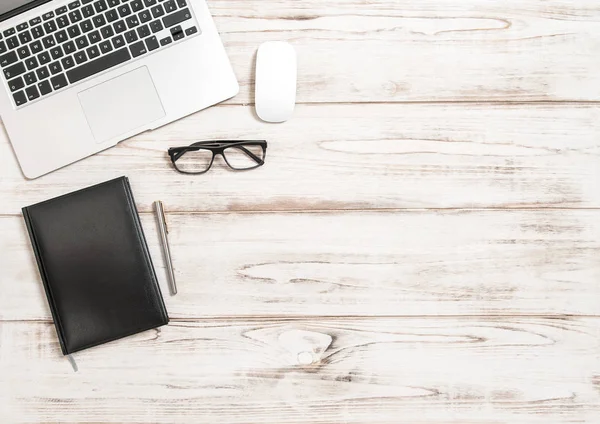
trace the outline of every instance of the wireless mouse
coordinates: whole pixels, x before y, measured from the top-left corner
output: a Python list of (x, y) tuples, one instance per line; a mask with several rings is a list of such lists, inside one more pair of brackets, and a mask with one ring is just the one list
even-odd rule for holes
[(297, 78), (297, 59), (294, 47), (286, 42), (266, 42), (260, 46), (257, 54), (256, 69), (255, 104), (257, 114), (264, 122), (278, 123), (287, 121), (292, 115), (295, 107)]

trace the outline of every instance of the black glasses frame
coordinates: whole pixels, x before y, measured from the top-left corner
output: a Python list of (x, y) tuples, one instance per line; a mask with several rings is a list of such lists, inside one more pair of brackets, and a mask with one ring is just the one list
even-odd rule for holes
[[(168, 152), (174, 167), (177, 171), (183, 174), (190, 174), (197, 175), (206, 173), (210, 170), (216, 156), (221, 155), (227, 164), (232, 170), (239, 171), (243, 171), (255, 169), (263, 165), (266, 157), (267, 141), (263, 140), (253, 140), (231, 141), (226, 140), (224, 141), (202, 141), (191, 144), (191, 146), (170, 148)], [(176, 162), (187, 152), (199, 150), (207, 150), (212, 152), (212, 158), (206, 170), (195, 172), (185, 171), (178, 168)], [(249, 157), (256, 162), (256, 166), (241, 169), (233, 167), (226, 158), (225, 150), (232, 147), (241, 150)], [(262, 159), (257, 156), (243, 146), (260, 146), (263, 151)]]

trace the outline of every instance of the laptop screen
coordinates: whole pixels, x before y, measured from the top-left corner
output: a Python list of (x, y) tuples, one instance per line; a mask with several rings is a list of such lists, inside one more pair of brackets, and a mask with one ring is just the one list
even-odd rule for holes
[(52, 0), (0, 0), (0, 21), (7, 19), (32, 8)]

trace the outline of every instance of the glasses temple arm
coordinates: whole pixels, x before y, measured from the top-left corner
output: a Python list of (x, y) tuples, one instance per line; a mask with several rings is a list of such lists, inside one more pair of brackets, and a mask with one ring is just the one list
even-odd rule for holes
[(253, 153), (247, 149), (243, 146), (234, 146), (237, 148), (243, 151), (251, 158), (260, 165), (264, 165), (264, 161), (258, 157)]

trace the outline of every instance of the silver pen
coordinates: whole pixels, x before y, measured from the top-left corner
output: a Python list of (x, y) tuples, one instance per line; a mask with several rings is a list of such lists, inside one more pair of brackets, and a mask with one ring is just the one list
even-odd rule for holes
[(164, 209), (163, 205), (161, 201), (156, 201), (154, 204), (154, 209), (158, 224), (159, 233), (161, 241), (162, 250), (168, 273), (169, 285), (171, 295), (177, 295), (177, 289), (171, 255), (167, 236), (168, 232)]

